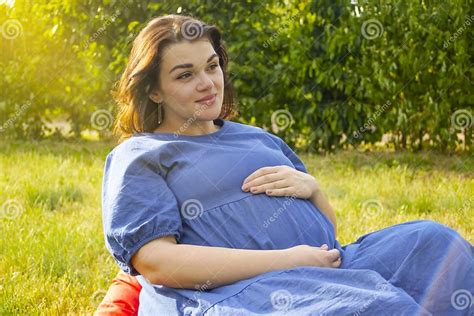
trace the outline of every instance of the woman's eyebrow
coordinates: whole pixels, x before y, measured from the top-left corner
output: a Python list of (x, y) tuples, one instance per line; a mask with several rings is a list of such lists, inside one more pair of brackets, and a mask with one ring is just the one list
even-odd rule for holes
[[(182, 68), (192, 68), (193, 66), (193, 64), (181, 64), (172, 68), (169, 73), (170, 73), (177, 69)], [(219, 56), (215, 53), (211, 55), (206, 62), (207, 63), (209, 62), (214, 58)]]

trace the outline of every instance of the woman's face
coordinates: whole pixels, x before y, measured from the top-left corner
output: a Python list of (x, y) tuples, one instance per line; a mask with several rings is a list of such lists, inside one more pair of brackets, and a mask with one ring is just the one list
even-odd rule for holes
[[(223, 71), (220, 67), (218, 57), (211, 44), (207, 39), (191, 41), (185, 41), (167, 46), (164, 51), (159, 75), (160, 87), (150, 94), (150, 98), (155, 102), (163, 102), (164, 116), (163, 125), (173, 128), (177, 128), (186, 122), (193, 124), (195, 120), (199, 126), (200, 121), (210, 121), (219, 117), (223, 101), (224, 89)], [(198, 101), (212, 95), (216, 96), (206, 101)]]

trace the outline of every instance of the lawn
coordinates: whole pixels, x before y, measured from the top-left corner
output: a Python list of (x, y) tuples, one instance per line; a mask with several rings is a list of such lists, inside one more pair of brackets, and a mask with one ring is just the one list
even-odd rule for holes
[[(63, 314), (69, 312), (91, 313), (102, 298), (118, 268), (105, 248), (101, 223), (100, 195), (104, 159), (114, 145), (109, 143), (91, 142), (69, 143), (43, 141), (37, 142), (0, 143), (0, 226), (1, 230), (0, 249), (0, 314)], [(300, 155), (310, 173), (316, 176), (336, 210), (338, 221), (338, 239), (343, 245), (352, 242), (360, 235), (401, 222), (419, 219), (429, 219), (437, 221), (455, 229), (470, 242), (474, 242), (473, 202), (474, 182), (473, 178), (474, 158), (467, 155), (448, 156), (435, 153), (398, 153), (378, 151), (372, 152), (346, 151), (326, 156)]]

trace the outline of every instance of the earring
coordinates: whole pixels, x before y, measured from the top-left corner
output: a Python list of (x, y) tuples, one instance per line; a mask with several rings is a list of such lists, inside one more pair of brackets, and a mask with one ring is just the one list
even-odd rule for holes
[(158, 121), (158, 125), (160, 125), (162, 121), (162, 103), (157, 103), (158, 108), (157, 111)]

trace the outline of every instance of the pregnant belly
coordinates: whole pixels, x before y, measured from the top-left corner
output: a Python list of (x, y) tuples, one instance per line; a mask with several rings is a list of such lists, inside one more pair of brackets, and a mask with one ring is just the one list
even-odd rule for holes
[(283, 249), (302, 244), (306, 244), (314, 246), (319, 246), (324, 243), (334, 245), (334, 233), (333, 228), (327, 217), (320, 212), (310, 201), (291, 197), (271, 197), (264, 194), (253, 195), (204, 211), (199, 217), (188, 220), (183, 220), (183, 232), (179, 242), (189, 244), (225, 247), (244, 249)]

